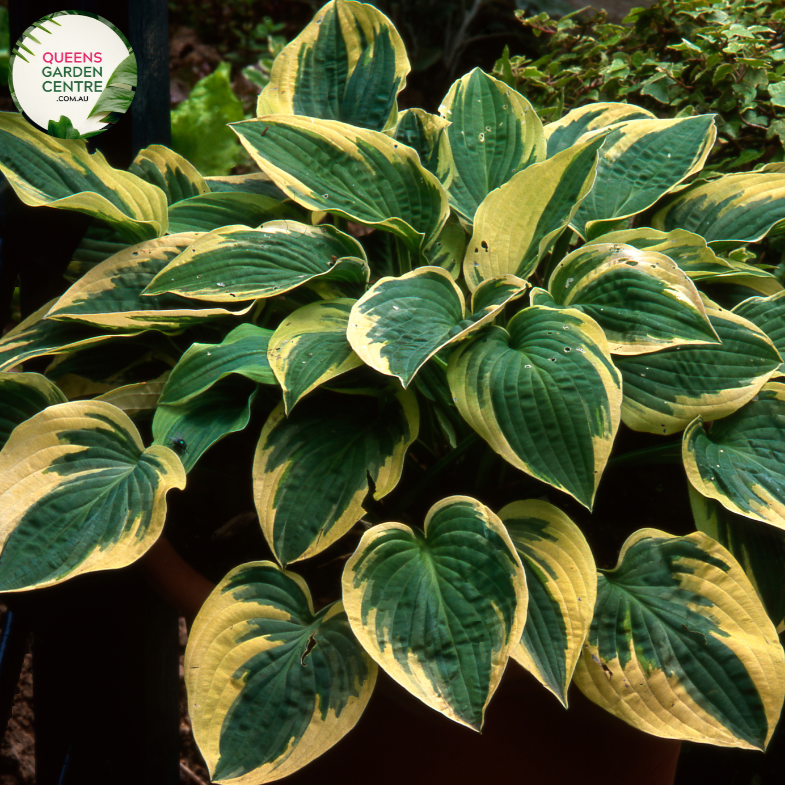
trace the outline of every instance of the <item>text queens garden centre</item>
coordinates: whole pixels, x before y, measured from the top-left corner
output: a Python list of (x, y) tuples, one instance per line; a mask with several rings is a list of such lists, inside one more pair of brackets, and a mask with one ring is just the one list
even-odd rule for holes
[[(103, 67), (95, 64), (103, 62), (102, 52), (69, 52), (45, 52), (42, 57), (43, 61), (48, 64), (43, 67), (42, 74), (45, 79), (41, 87), (45, 92), (66, 93), (100, 93), (104, 88), (103, 75)], [(89, 100), (85, 94), (81, 100)]]

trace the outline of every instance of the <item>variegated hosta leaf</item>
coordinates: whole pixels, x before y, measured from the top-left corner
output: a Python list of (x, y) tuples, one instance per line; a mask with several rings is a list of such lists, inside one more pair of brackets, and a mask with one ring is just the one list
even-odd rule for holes
[(166, 447), (155, 446), (145, 449), (134, 425), (124, 413), (109, 404), (92, 400), (53, 405), (16, 427), (0, 455), (0, 591), (18, 591), (51, 585), (87, 572), (124, 567), (138, 559), (155, 543), (163, 528), (165, 516), (165, 495), (168, 489), (185, 487), (185, 475), (178, 457)]
[(300, 398), (323, 383), (363, 364), (361, 359), (354, 353), (346, 335), (353, 299), (338, 298), (327, 301), (320, 301), (301, 307), (288, 316), (279, 326), (269, 341), (267, 355), (271, 368), (283, 390), (285, 410), (288, 414)]
[(734, 289), (741, 294), (731, 308), (739, 304), (744, 300), (752, 296), (770, 296), (783, 291), (783, 285), (774, 274), (758, 266), (734, 261), (728, 261), (729, 269), (720, 269), (701, 278), (700, 283), (704, 286), (708, 284), (721, 284), (728, 285), (727, 289), (717, 290), (718, 294), (733, 293)]
[(359, 281), (367, 281), (369, 273), (363, 250), (358, 241), (330, 226), (309, 226), (296, 221), (271, 221), (256, 230), (243, 226), (226, 226), (199, 237), (155, 277), (145, 291), (145, 295), (159, 295), (169, 291), (189, 298), (223, 302), (248, 300), (280, 294), (319, 277), (333, 278), (342, 272)]
[(171, 448), (177, 453), (186, 471), (190, 471), (204, 452), (229, 433), (243, 430), (250, 420), (252, 403), (257, 391), (256, 386), (247, 379), (234, 375), (220, 380), (209, 388), (190, 398), (181, 405), (173, 406), (161, 404), (157, 406), (153, 420), (153, 432), (154, 442)]
[(723, 284), (746, 287), (764, 296), (774, 294), (782, 290), (782, 285), (774, 275), (759, 267), (738, 262), (731, 262), (717, 256), (707, 244), (704, 238), (682, 229), (675, 229), (667, 232), (646, 228), (612, 232), (596, 239), (600, 242), (631, 245), (642, 250), (655, 251), (666, 255), (673, 261), (697, 284)]
[(623, 121), (646, 119), (655, 119), (655, 115), (644, 109), (629, 104), (628, 103), (594, 103), (572, 110), (560, 119), (544, 126), (544, 134), (547, 144), (547, 156), (550, 158), (562, 151), (576, 144), (583, 136)]
[(785, 655), (774, 628), (744, 572), (726, 549), (699, 531), (685, 537), (674, 537), (651, 528), (634, 533), (624, 545), (616, 569), (600, 573), (596, 608), (588, 639), (575, 673), (575, 682), (591, 700), (630, 724), (653, 735), (709, 743), (721, 746), (765, 749), (779, 717), (785, 693)]
[(529, 595), (527, 620), (520, 643), (512, 653), (512, 657), (529, 671), (567, 707), (567, 691), (593, 616), (597, 590), (597, 573), (591, 550), (579, 528), (559, 509), (544, 501), (531, 500), (511, 503), (501, 510), (499, 515), (509, 534), (524, 567)]
[[(209, 187), (200, 173), (182, 156), (165, 146), (153, 144), (140, 151), (129, 168), (130, 172), (160, 188), (166, 196), (169, 205), (191, 197), (209, 192)], [(169, 231), (180, 231), (170, 227)]]
[(132, 243), (163, 235), (167, 228), (167, 197), (161, 189), (130, 173), (112, 168), (100, 152), (88, 153), (85, 141), (80, 139), (66, 140), (56, 138), (35, 129), (21, 114), (0, 112), (0, 170), (24, 204), (74, 210), (98, 218), (114, 226)]
[(230, 331), (220, 344), (205, 344), (195, 343), (185, 351), (176, 365), (172, 370), (160, 399), (160, 404), (173, 405), (182, 405), (209, 388), (218, 381), (230, 374), (238, 374), (260, 384), (277, 384), (267, 357), (268, 344), (273, 331), (250, 324), (242, 324)]
[(282, 404), (274, 410), (264, 427), (257, 446), (253, 469), (255, 502), (265, 537), (278, 561), (284, 565), (315, 555), (343, 536), (364, 514), (363, 502), (369, 491), (369, 476), (374, 484), (374, 499), (381, 499), (394, 489), (400, 478), (406, 451), (418, 435), (419, 415), (415, 396), (407, 391), (387, 399), (358, 395), (334, 395), (304, 400), (287, 418)]
[(239, 122), (231, 125), (254, 160), (290, 198), (310, 210), (331, 212), (356, 222), (383, 228), (402, 238), (413, 251), (426, 246), (438, 235), (449, 214), (448, 197), (437, 178), (423, 167), (415, 150), (379, 132), (361, 129), (340, 122), (302, 117), (271, 115), (259, 119)]
[(641, 251), (630, 245), (598, 242), (583, 246), (565, 257), (554, 270), (548, 284), (549, 293), (559, 305), (575, 307), (591, 316), (604, 330), (612, 353), (629, 355), (651, 352), (664, 347), (687, 344), (718, 343), (718, 339), (707, 317), (704, 305), (694, 285), (670, 258), (654, 251)]
[(439, 152), (439, 176), (448, 191), (451, 204), (461, 216), (471, 223), (480, 204), (490, 192), (507, 182), (515, 173), (545, 159), (546, 147), (541, 122), (531, 105), (523, 96), (500, 81), (475, 68), (452, 85), (439, 108), (440, 113), (449, 124), (442, 136)]
[(785, 571), (781, 568), (785, 561), (785, 531), (750, 519), (731, 512), (715, 500), (706, 498), (689, 486), (690, 501), (697, 529), (703, 532), (727, 548), (745, 571), (763, 604), (772, 622), (780, 626), (785, 620)]
[(684, 180), (702, 168), (716, 137), (713, 115), (700, 115), (692, 117), (663, 120), (631, 120), (612, 127), (606, 136), (597, 167), (597, 175), (594, 187), (578, 209), (571, 223), (584, 238), (592, 229), (592, 225), (605, 220), (625, 218), (642, 212)]
[(69, 281), (73, 282), (77, 280), (98, 264), (126, 248), (133, 243), (128, 241), (111, 225), (96, 219), (89, 224), (73, 254), (64, 276)]
[(469, 287), (474, 290), (482, 280), (507, 274), (527, 278), (569, 223), (594, 182), (598, 152), (603, 140), (599, 138), (574, 146), (539, 164), (535, 164), (516, 174), (505, 184), (489, 194), (480, 205), (474, 218), (473, 233), (463, 261), (464, 276)]
[(179, 331), (190, 325), (218, 318), (245, 313), (250, 308), (230, 310), (220, 307), (199, 307), (199, 303), (178, 296), (165, 294), (159, 297), (142, 296), (142, 291), (170, 262), (191, 246), (198, 236), (195, 232), (170, 235), (128, 247), (96, 266), (69, 288), (47, 313), (47, 319), (56, 320), (56, 327), (63, 329), (63, 322), (77, 322), (109, 330), (142, 331), (152, 329), (163, 331)]
[[(182, 351), (182, 347), (164, 334), (156, 331), (151, 331), (115, 340), (108, 340), (55, 356), (45, 370), (46, 377), (55, 382), (69, 399), (99, 395), (110, 392), (120, 386), (148, 380), (152, 374), (162, 377), (168, 374)], [(82, 382), (93, 385), (91, 390), (80, 386)]]
[(365, 708), (375, 685), (377, 667), (361, 649), (351, 630), (341, 603), (333, 603), (315, 614), (311, 595), (303, 579), (268, 562), (255, 562), (236, 567), (214, 589), (199, 612), (190, 633), (184, 663), (189, 709), (195, 738), (209, 768), (211, 781), (236, 785), (258, 785), (288, 776), (325, 752), (354, 727)]
[(410, 66), (403, 41), (389, 19), (372, 5), (346, 0), (326, 3), (314, 19), (275, 59), (269, 82), (258, 98), (257, 115), (278, 114), (292, 114), (339, 121), (363, 128), (378, 131), (395, 124), (397, 95), (405, 86)]
[(43, 376), (35, 373), (0, 373), (0, 451), (15, 427), (49, 406), (63, 403), (67, 400), (58, 387)]
[(610, 232), (597, 238), (595, 242), (630, 245), (641, 250), (656, 252), (666, 256), (678, 265), (693, 281), (697, 281), (735, 270), (727, 261), (718, 257), (708, 245), (703, 237), (681, 229), (676, 229), (669, 232), (663, 232), (646, 227)]
[(704, 300), (707, 315), (722, 344), (678, 346), (643, 355), (617, 357), (615, 362), (624, 379), (624, 397), (622, 407), (622, 421), (634, 430), (666, 435), (683, 430), (695, 417), (700, 416), (707, 421), (727, 416), (753, 398), (779, 367), (782, 361), (772, 342), (751, 322)]
[(717, 179), (688, 188), (653, 217), (652, 224), (655, 228), (666, 231), (677, 228), (682, 228), (704, 237), (708, 242), (734, 240), (744, 242), (753, 242), (761, 239), (785, 220), (785, 173), (750, 172), (725, 175)]
[(479, 731), (482, 727), (486, 708), (500, 680), (510, 654), (519, 643), (526, 619), (527, 595), (525, 575), (510, 538), (497, 515), (472, 498), (457, 496), (444, 499), (433, 506), (426, 517), (424, 533), (399, 523), (384, 523), (366, 532), (343, 572), (343, 600), (353, 631), (367, 652), (391, 677), (426, 704), (455, 721)]
[(438, 267), (421, 267), (398, 278), (382, 278), (352, 307), (347, 335), (352, 348), (363, 361), (381, 373), (398, 377), (405, 388), (425, 362), (439, 350), (464, 338), (492, 320), (506, 301), (524, 292), (526, 283), (516, 278), (517, 286), (507, 283), (506, 297), (472, 314), (467, 313), (463, 295), (449, 273)]
[(251, 174), (237, 175), (211, 176), (204, 178), (211, 192), (216, 193), (230, 192), (255, 194), (274, 198), (282, 201), (286, 199), (286, 195), (275, 184), (268, 175), (260, 172), (250, 173)]
[(715, 499), (732, 512), (785, 529), (785, 384), (769, 383), (747, 404), (729, 416), (713, 423), (707, 432), (700, 417), (685, 429), (683, 440), (683, 458), (690, 482), (704, 496)]
[(132, 419), (142, 414), (152, 414), (156, 409), (161, 394), (165, 385), (168, 372), (160, 378), (150, 381), (141, 382), (124, 385), (115, 388), (95, 398), (95, 399), (109, 403), (121, 410)]
[[(785, 290), (768, 297), (752, 297), (742, 302), (733, 309), (733, 313), (752, 322), (764, 332), (771, 340), (778, 351), (781, 357), (785, 357)], [(785, 364), (779, 367), (778, 375), (785, 375)]]
[(460, 277), (461, 269), (468, 241), (468, 235), (459, 221), (456, 214), (452, 213), (450, 219), (444, 226), (435, 241), (423, 252), (427, 265), (443, 267), (455, 281)]
[(429, 171), (436, 175), (438, 167), (438, 153), (440, 139), (448, 123), (444, 118), (427, 112), (419, 107), (405, 110), (399, 114), (393, 137), (399, 142), (413, 148), (418, 154), (422, 165)]
[(4, 371), (35, 357), (67, 353), (77, 348), (123, 336), (115, 333), (97, 332), (94, 328), (81, 324), (73, 324), (58, 322), (44, 318), (56, 301), (52, 300), (24, 320), (0, 339), (0, 371)]
[(181, 201), (169, 208), (169, 232), (208, 232), (221, 227), (232, 225), (241, 225), (254, 228), (267, 221), (298, 217), (293, 206), (271, 196), (238, 192), (221, 192), (200, 194)]
[(500, 311), (507, 303), (519, 298), (523, 295), (530, 285), (525, 281), (512, 275), (505, 275), (500, 277), (485, 279), (472, 294), (471, 303), (472, 319), (484, 324), (488, 323), (490, 319), (498, 315)]
[(452, 352), (447, 373), (451, 391), (462, 417), (508, 462), (534, 477), (572, 495), (590, 509), (618, 427), (621, 398), (621, 376), (612, 363), (603, 331), (592, 319), (576, 310), (529, 306), (510, 320), (507, 330), (493, 325), (472, 341)]

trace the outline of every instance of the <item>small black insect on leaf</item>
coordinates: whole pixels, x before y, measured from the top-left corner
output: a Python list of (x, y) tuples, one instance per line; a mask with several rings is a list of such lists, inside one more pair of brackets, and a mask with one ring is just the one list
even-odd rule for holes
[(187, 450), (187, 444), (185, 440), (179, 432), (175, 436), (171, 436), (168, 438), (169, 444), (168, 446), (178, 454), (184, 454)]

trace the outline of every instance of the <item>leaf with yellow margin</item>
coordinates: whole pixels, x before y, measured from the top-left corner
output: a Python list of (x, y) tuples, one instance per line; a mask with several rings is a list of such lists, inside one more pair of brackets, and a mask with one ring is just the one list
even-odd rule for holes
[(236, 785), (257, 785), (285, 778), (328, 750), (353, 728), (364, 710), (375, 685), (377, 669), (353, 635), (340, 601), (314, 613), (311, 595), (303, 579), (268, 562), (252, 562), (233, 569), (212, 592), (201, 609), (190, 632), (184, 664), (189, 709), (194, 735), (210, 771), (211, 781)]
[(742, 568), (725, 548), (701, 532), (679, 538), (651, 528), (634, 533), (623, 546), (616, 569), (600, 572), (595, 615), (575, 675), (575, 683), (591, 700), (633, 726), (656, 736), (709, 743), (722, 746), (764, 750), (771, 738), (785, 699), (785, 655), (774, 627)]

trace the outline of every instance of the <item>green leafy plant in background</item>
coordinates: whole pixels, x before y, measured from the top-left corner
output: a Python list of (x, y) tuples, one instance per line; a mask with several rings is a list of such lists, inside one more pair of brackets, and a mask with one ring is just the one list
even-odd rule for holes
[[(565, 706), (571, 681), (598, 705), (649, 734), (731, 747), (766, 749), (785, 698), (785, 656), (775, 629), (785, 621), (785, 418), (783, 286), (754, 260), (760, 241), (785, 223), (785, 175), (776, 167), (697, 180), (717, 136), (713, 114), (660, 120), (643, 107), (615, 102), (590, 103), (544, 125), (526, 97), (477, 68), (454, 82), (436, 115), (396, 105), (410, 67), (401, 39), (389, 20), (372, 6), (341, 0), (327, 4), (277, 59), (254, 118), (230, 125), (261, 171), (242, 176), (204, 176), (181, 156), (159, 145), (142, 150), (128, 173), (112, 169), (80, 140), (53, 140), (11, 113), (0, 118), (0, 167), (25, 204), (75, 210), (96, 218), (73, 258), (70, 288), (0, 340), (0, 591), (24, 591), (132, 563), (154, 545), (166, 522), (169, 489), (199, 493), (212, 470), (219, 478), (209, 492), (220, 500), (229, 479), (247, 471), (266, 552), (254, 561), (236, 564), (217, 584), (190, 631), (185, 669), (194, 734), (216, 782), (258, 783), (284, 778), (327, 750), (359, 721), (381, 668), (424, 704), (477, 731), (506, 667), (527, 669)], [(597, 519), (597, 494), (620, 495), (608, 466), (638, 465), (643, 474), (665, 458), (676, 462), (694, 523), (681, 533)], [(586, 538), (613, 523), (622, 549), (591, 548)], [(214, 455), (222, 438), (250, 465), (226, 467)], [(305, 576), (318, 565), (318, 594)]]
[[(267, 55), (270, 48), (278, 45), (279, 34), (287, 27), (283, 22), (275, 21), (268, 15), (260, 15), (260, 7), (276, 7), (274, 3), (261, 4), (256, 0), (200, 0), (196, 2), (182, 2), (178, 0), (169, 0), (170, 27), (185, 26), (195, 31), (201, 39), (216, 47), (221, 57), (235, 65), (244, 65)], [(306, 23), (311, 11), (307, 1), (288, 3), (286, 19), (301, 18)]]
[(524, 12), (517, 12), (522, 24), (540, 38), (540, 58), (506, 54), (497, 63), (493, 74), (525, 94), (545, 120), (557, 120), (565, 109), (593, 102), (628, 101), (662, 116), (687, 116), (710, 112), (717, 113), (719, 144), (710, 162), (713, 168), (728, 170), (752, 164), (783, 161), (782, 148), (785, 137), (785, 10), (777, 0), (724, 0), (715, 3), (702, 0), (660, 0), (647, 9), (635, 8), (620, 25), (609, 23), (604, 12), (576, 12), (556, 20), (543, 13), (527, 17)]
[(244, 118), (242, 104), (232, 91), (229, 63), (222, 63), (215, 71), (202, 79), (195, 85), (188, 98), (177, 106), (172, 112), (172, 147), (207, 175), (226, 174), (244, 158), (242, 149), (227, 124)]

